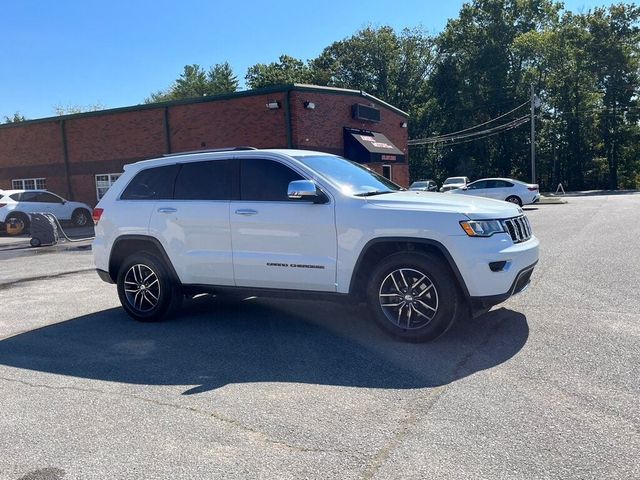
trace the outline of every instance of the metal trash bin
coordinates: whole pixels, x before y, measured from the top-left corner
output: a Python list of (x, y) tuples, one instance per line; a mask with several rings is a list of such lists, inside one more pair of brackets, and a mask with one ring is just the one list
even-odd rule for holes
[(31, 237), (30, 243), (32, 247), (49, 246), (57, 244), (59, 240), (60, 234), (58, 230), (58, 223), (54, 215), (46, 213), (34, 213), (30, 215), (31, 219), (31, 223), (30, 227)]

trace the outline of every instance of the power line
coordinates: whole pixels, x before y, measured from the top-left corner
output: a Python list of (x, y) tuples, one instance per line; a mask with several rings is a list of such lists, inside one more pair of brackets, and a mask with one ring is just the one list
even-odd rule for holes
[(470, 131), (480, 127), (494, 122), (509, 115), (514, 112), (527, 105), (529, 102), (527, 101), (506, 113), (482, 123), (473, 126), (462, 130), (457, 131), (442, 135), (420, 139), (409, 140), (409, 145), (419, 144), (423, 143), (434, 143), (433, 140), (442, 139), (454, 136), (461, 133)]
[(480, 136), (481, 137), (466, 138), (443, 144), (443, 146), (452, 146), (470, 142), (472, 141), (481, 140), (497, 135), (516, 128), (529, 122), (529, 117), (522, 117), (519, 122), (515, 123), (507, 128)]
[(517, 127), (529, 121), (530, 117), (529, 114), (500, 125), (483, 130), (457, 135), (449, 134), (449, 136), (434, 137), (426, 139), (409, 140), (408, 145), (412, 146), (426, 144), (446, 144), (455, 142), (469, 138), (476, 139), (482, 138), (488, 134), (497, 133)]

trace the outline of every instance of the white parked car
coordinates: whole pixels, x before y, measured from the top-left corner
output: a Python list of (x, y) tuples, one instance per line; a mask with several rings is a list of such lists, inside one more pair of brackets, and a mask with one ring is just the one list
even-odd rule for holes
[(92, 248), (98, 275), (105, 281), (116, 284), (122, 306), (131, 317), (141, 321), (155, 321), (172, 312), (186, 294), (234, 292), (248, 295), (343, 299), (351, 303), (366, 301), (373, 319), (384, 331), (408, 341), (425, 341), (443, 334), (461, 314), (482, 312), (526, 288), (538, 258), (539, 243), (520, 207), (500, 201), (406, 190), (362, 166), (328, 153), (297, 150), (258, 150), (245, 147), (223, 151), (184, 154), (139, 162), (128, 166), (94, 209), (96, 236)]
[(539, 186), (536, 184), (529, 184), (516, 180), (504, 178), (488, 178), (475, 181), (459, 189), (451, 191), (448, 193), (468, 195), (490, 198), (498, 200), (502, 200), (516, 204), (520, 206), (535, 203), (540, 199)]
[(454, 189), (461, 188), (467, 185), (470, 181), (468, 177), (448, 177), (444, 182), (441, 188), (440, 187), (440, 192), (446, 192)]
[(61, 221), (70, 221), (77, 226), (89, 225), (92, 220), (90, 206), (80, 202), (69, 201), (51, 192), (44, 190), (0, 190), (0, 225), (2, 226), (14, 218), (21, 226), (18, 231), (27, 230), (30, 225), (30, 213), (42, 212), (54, 214)]

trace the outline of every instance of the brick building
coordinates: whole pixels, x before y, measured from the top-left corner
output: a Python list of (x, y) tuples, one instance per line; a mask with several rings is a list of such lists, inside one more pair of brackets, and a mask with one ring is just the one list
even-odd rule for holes
[(245, 91), (227, 95), (129, 107), (42, 119), (0, 126), (0, 189), (23, 188), (45, 188), (73, 200), (78, 200), (93, 205), (120, 173), (125, 164), (170, 153), (231, 146), (248, 145), (260, 148), (295, 148), (317, 150), (338, 154), (362, 163), (405, 187), (409, 180), (407, 158), (407, 113), (361, 91), (295, 84), (258, 90)]

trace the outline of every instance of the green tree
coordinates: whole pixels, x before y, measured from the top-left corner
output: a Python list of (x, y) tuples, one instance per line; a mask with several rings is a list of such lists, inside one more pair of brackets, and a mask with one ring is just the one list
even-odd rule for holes
[(245, 77), (247, 86), (252, 89), (262, 88), (275, 85), (298, 83), (308, 83), (310, 79), (310, 68), (303, 61), (287, 55), (280, 55), (278, 62), (273, 62), (269, 64), (258, 64), (254, 65), (249, 68)]
[(220, 64), (216, 64), (209, 69), (208, 76), (208, 80), (212, 94), (223, 94), (236, 92), (238, 90), (239, 82), (231, 67), (228, 62), (225, 62)]
[(27, 120), (27, 119), (18, 111), (11, 116), (4, 116), (4, 118), (3, 123), (7, 124), (12, 123), (16, 123), (23, 122)]
[(640, 31), (638, 24), (640, 9), (634, 5), (612, 5), (609, 9), (597, 8), (586, 15), (586, 26), (590, 35), (589, 53), (596, 78), (597, 91), (600, 95), (602, 107), (598, 117), (599, 127), (602, 138), (602, 152), (607, 161), (609, 174), (609, 188), (618, 189), (618, 172), (620, 164), (624, 159), (622, 154), (630, 143), (635, 140), (638, 129), (637, 114), (639, 78), (639, 57)]
[(151, 103), (190, 98), (223, 94), (236, 92), (238, 88), (238, 81), (231, 68), (228, 62), (215, 64), (207, 71), (197, 64), (185, 65), (181, 74), (168, 89), (152, 93), (145, 101), (145, 103)]
[(367, 27), (348, 38), (336, 42), (325, 48), (321, 54), (311, 62), (311, 82), (318, 84), (363, 90), (406, 111), (411, 111), (426, 100), (426, 83), (433, 65), (433, 39), (418, 29), (405, 29), (398, 34), (389, 25), (379, 28)]
[[(424, 136), (435, 136), (466, 129), (507, 113), (525, 102), (529, 97), (529, 79), (525, 75), (525, 57), (513, 48), (518, 38), (531, 32), (543, 31), (556, 22), (560, 5), (549, 0), (476, 0), (463, 6), (458, 17), (449, 21), (445, 29), (436, 39), (436, 66), (429, 80), (429, 94), (434, 101), (433, 107), (423, 115), (422, 127)], [(507, 131), (481, 140), (461, 142), (451, 142), (436, 151), (443, 176), (466, 173), (471, 176), (492, 175), (528, 177), (528, 146), (526, 130), (521, 128)], [(527, 113), (524, 108), (505, 118), (504, 122)]]

